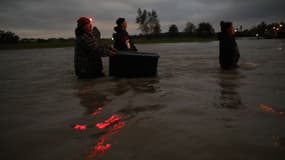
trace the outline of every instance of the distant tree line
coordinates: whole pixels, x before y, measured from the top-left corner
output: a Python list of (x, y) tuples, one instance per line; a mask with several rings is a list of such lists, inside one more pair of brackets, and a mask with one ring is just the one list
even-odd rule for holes
[(144, 9), (139, 8), (137, 12), (136, 22), (139, 26), (139, 30), (143, 33), (139, 36), (144, 36), (150, 38), (156, 38), (171, 37), (175, 37), (194, 36), (192, 35), (203, 37), (210, 37), (215, 35), (215, 33), (214, 29), (210, 23), (204, 22), (200, 23), (196, 29), (196, 27), (193, 23), (189, 22), (186, 23), (186, 26), (183, 32), (179, 32), (178, 28), (175, 24), (171, 24), (169, 27), (168, 32), (164, 33), (161, 33), (161, 27), (159, 21), (157, 12), (153, 10), (152, 11), (148, 11)]
[(283, 22), (267, 24), (265, 22), (261, 22), (261, 23), (249, 29), (242, 30), (242, 26), (241, 26), (238, 28), (236, 28), (236, 35), (239, 36), (246, 36), (248, 37), (253, 36), (267, 38), (285, 38), (285, 23)]
[(215, 31), (211, 24), (206, 22), (203, 22), (198, 25), (198, 27), (196, 27), (193, 23), (189, 22), (187, 22), (185, 27), (183, 31), (180, 32), (177, 26), (178, 25), (172, 24), (170, 25), (167, 32), (163, 33), (146, 35), (140, 35), (149, 38), (165, 38), (184, 37), (200, 37), (207, 38), (215, 36)]
[(72, 38), (50, 38), (46, 39), (40, 38), (23, 38), (22, 40), (21, 38), (19, 42), (22, 43), (35, 43), (33, 42), (40, 43), (45, 43), (50, 42), (54, 43), (61, 42), (72, 42), (76, 39)]
[[(138, 37), (156, 38), (173, 37), (189, 37), (193, 36), (198, 37), (212, 37), (216, 35), (215, 31), (211, 24), (207, 22), (200, 22), (197, 27), (191, 22), (187, 22), (183, 31), (179, 32), (178, 26), (172, 23), (169, 27), (168, 32), (162, 33), (161, 32), (158, 16), (157, 12), (153, 10), (152, 11), (142, 10), (140, 7), (137, 12), (138, 14), (136, 18), (136, 23), (139, 24), (139, 31), (140, 29), (142, 34), (134, 37)], [(284, 22), (267, 24), (264, 22), (262, 22), (256, 26), (255, 26), (250, 29), (245, 29), (244, 31), (242, 26), (240, 26), (235, 29), (236, 33), (236, 36), (245, 37), (255, 36), (259, 37), (270, 38), (285, 38), (285, 26)]]
[(10, 31), (8, 31), (0, 30), (0, 44), (8, 44), (25, 43), (39, 43), (54, 42), (52, 43), (61, 42), (73, 42), (74, 40), (74, 38), (50, 38), (46, 39), (40, 38), (24, 38), (20, 39), (20, 37), (14, 33)]

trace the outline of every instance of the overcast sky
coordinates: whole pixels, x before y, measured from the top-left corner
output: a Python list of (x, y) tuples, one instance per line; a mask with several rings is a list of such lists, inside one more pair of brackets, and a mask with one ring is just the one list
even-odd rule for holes
[(218, 25), (221, 20), (232, 21), (235, 26), (243, 25), (243, 28), (248, 28), (263, 21), (268, 23), (285, 21), (285, 0), (0, 0), (0, 30), (8, 30), (14, 32), (22, 38), (39, 38), (62, 37), (66, 38), (70, 37), (74, 37), (74, 30), (76, 26), (76, 21), (79, 17), (84, 16), (92, 17), (94, 19), (93, 24), (97, 26), (104, 37), (111, 37), (115, 21), (119, 17), (126, 17), (128, 24), (128, 32), (131, 34), (138, 34), (140, 31), (136, 29), (138, 26), (135, 22), (138, 8), (157, 11), (163, 33), (166, 32), (171, 24), (176, 24), (181, 32), (184, 29), (186, 22), (190, 21), (196, 25), (201, 22), (210, 22), (214, 27), (216, 31), (219, 31)]

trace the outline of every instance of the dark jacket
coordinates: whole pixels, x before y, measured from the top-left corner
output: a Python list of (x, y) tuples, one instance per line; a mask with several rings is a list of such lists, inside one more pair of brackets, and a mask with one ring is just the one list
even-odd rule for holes
[(109, 46), (103, 46), (98, 44), (98, 39), (94, 37), (95, 36), (90, 33), (81, 33), (77, 31), (76, 33), (75, 46), (75, 50), (74, 61), (75, 71), (76, 75), (80, 78), (99, 77), (102, 73), (103, 68), (102, 61), (101, 57), (110, 55), (110, 51), (108, 47)]
[(224, 69), (231, 69), (237, 67), (237, 65), (240, 55), (238, 47), (234, 36), (226, 33), (222, 33), (222, 32), (218, 34), (219, 42), (219, 49), (220, 53), (219, 54), (219, 58), (220, 66)]
[[(116, 26), (118, 27), (114, 27), (115, 32), (117, 32), (113, 35), (114, 41), (114, 48), (120, 51), (137, 51), (137, 49), (131, 39), (129, 35), (128, 36), (128, 32), (120, 27)], [(129, 40), (130, 47), (129, 49), (126, 43), (127, 40)]]

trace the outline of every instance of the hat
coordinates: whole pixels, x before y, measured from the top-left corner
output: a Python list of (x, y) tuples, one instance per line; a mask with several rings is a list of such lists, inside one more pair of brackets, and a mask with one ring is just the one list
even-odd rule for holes
[(125, 20), (125, 18), (119, 18), (116, 20), (116, 23), (119, 27)]
[(87, 24), (92, 22), (92, 19), (87, 17), (80, 17), (77, 21), (77, 26), (80, 27), (81, 27)]
[(220, 24), (221, 30), (222, 32), (226, 32), (226, 30), (232, 26), (232, 22), (227, 22), (221, 21)]

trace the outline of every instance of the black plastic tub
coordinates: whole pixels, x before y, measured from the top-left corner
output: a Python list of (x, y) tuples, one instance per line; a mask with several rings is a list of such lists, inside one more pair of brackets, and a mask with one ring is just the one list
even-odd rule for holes
[(159, 54), (155, 53), (135, 52), (125, 52), (119, 51), (117, 55), (109, 58), (109, 74), (110, 76), (121, 77), (143, 77), (156, 76), (157, 74), (157, 68), (159, 56)]

